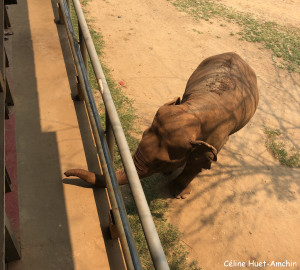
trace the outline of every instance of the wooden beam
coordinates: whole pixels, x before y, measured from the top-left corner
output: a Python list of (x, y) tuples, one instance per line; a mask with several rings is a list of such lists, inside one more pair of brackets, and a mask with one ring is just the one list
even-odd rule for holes
[[(1, 69), (0, 71), (0, 92), (6, 91), (5, 90), (4, 77), (6, 76), (3, 76)], [(1, 50), (0, 52), (0, 60), (1, 58)], [(0, 69), (1, 67), (1, 62), (0, 64)], [(0, 35), (1, 37), (1, 33)], [(0, 45), (1, 48), (1, 44)], [(1, 43), (1, 40), (0, 42)]]
[(7, 54), (5, 46), (4, 46), (5, 60), (5, 67), (9, 67), (10, 66)]
[(5, 167), (5, 193), (11, 192), (12, 191), (12, 187), (11, 182), (7, 169)]
[(13, 261), (18, 260), (21, 258), (21, 249), (19, 243), (16, 239), (14, 232), (10, 224), (9, 220), (5, 213), (5, 259), (8, 263)]
[(11, 27), (11, 25), (7, 11), (7, 7), (5, 5), (4, 8), (4, 28), (6, 29), (10, 27)]
[(17, 4), (17, 0), (5, 0), (4, 3), (6, 5)]
[(7, 79), (6, 80), (6, 99), (5, 101), (8, 106), (13, 106), (14, 104), (13, 95), (12, 97), (10, 85)]
[(5, 105), (6, 93), (5, 88), (6, 84), (4, 84), (3, 80), (5, 76), (4, 55), (4, 6), (4, 0), (0, 0), (0, 72), (1, 76), (0, 81), (0, 270), (5, 270)]

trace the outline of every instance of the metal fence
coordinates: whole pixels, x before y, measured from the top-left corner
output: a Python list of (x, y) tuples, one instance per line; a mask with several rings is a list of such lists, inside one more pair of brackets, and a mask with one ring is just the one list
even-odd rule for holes
[[(78, 19), (79, 35), (79, 43), (76, 37), (70, 14), (70, 2), (65, 0), (60, 0), (58, 5), (61, 21), (65, 24), (80, 84), (80, 94), (83, 98), (86, 105), (91, 126), (108, 191), (109, 197), (114, 215), (116, 225), (119, 233), (122, 249), (126, 263), (127, 269), (142, 269), (127, 217), (126, 211), (113, 166), (112, 158), (113, 154), (114, 142), (116, 141), (132, 193), (135, 201), (142, 226), (155, 269), (170, 269), (165, 256), (141, 185), (122, 127), (113, 101), (92, 39), (79, 0), (73, 0), (73, 5)], [(103, 130), (89, 82), (88, 75), (88, 56), (90, 59), (93, 69), (106, 110), (106, 132)]]

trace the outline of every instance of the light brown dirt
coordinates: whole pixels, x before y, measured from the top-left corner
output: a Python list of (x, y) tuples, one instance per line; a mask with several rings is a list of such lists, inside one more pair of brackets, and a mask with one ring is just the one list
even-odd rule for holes
[(256, 17), (262, 19), (271, 21), (275, 21), (281, 24), (291, 26), (299, 27), (300, 25), (299, 19), (300, 9), (300, 0), (280, 0), (276, 1), (272, 0), (266, 0), (262, 1), (258, 0), (249, 1), (243, 0), (234, 0), (236, 1), (228, 0), (216, 0), (219, 2), (240, 11), (249, 12), (256, 15)]
[[(119, 1), (91, 1), (88, 7), (90, 15), (94, 20), (94, 27), (103, 34), (105, 42), (105, 61), (112, 70), (113, 78), (118, 81), (125, 81), (124, 93), (135, 100), (134, 105), (140, 118), (139, 126), (143, 129), (151, 124), (155, 112), (161, 105), (177, 96), (182, 96), (187, 80), (193, 71), (204, 58), (220, 53), (231, 51), (237, 52), (250, 64), (257, 74), (260, 97), (259, 107), (251, 122), (243, 129), (232, 136), (218, 156), (218, 161), (210, 171), (205, 171), (194, 180), (194, 191), (187, 200), (172, 200), (168, 220), (183, 232), (182, 240), (186, 245), (192, 259), (197, 259), (202, 269), (225, 269), (224, 262), (232, 260), (248, 263), (249, 260), (272, 262), (291, 261), (296, 262), (298, 266), (284, 269), (300, 269), (300, 170), (283, 167), (270, 155), (265, 146), (264, 126), (281, 129), (285, 135), (285, 140), (291, 145), (299, 147), (300, 137), (299, 127), (300, 123), (299, 110), (300, 76), (277, 68), (272, 60), (270, 51), (261, 49), (262, 45), (239, 41), (236, 36), (230, 36), (230, 32), (238, 30), (238, 26), (228, 24), (222, 28), (216, 19), (213, 24), (206, 22), (196, 22), (184, 13), (178, 12), (172, 4), (164, 0), (151, 0), (145, 1), (129, 0)], [(258, 16), (266, 15), (266, 19), (272, 18), (282, 24), (289, 22), (295, 26), (299, 26), (299, 18), (293, 15), (299, 8), (298, 1), (254, 1), (247, 5), (239, 1), (223, 0), (226, 5), (232, 5), (246, 11), (254, 12)], [(259, 269), (282, 269), (277, 267), (266, 266)]]

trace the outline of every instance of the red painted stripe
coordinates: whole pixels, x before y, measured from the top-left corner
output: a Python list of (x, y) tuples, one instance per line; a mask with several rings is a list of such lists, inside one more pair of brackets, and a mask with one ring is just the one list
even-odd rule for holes
[(14, 113), (10, 113), (10, 119), (5, 121), (5, 144), (6, 142), (5, 149), (5, 156), (6, 168), (10, 177), (12, 184), (12, 192), (6, 194), (6, 202), (5, 200), (6, 208), (6, 213), (10, 221), (12, 227), (17, 235), (21, 234), (20, 233), (19, 220), (19, 212), (18, 195), (17, 172), (17, 156), (16, 147), (15, 124), (15, 117)]

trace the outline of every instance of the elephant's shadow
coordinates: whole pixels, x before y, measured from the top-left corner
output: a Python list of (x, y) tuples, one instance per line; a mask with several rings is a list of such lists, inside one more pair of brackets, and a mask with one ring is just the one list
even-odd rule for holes
[(87, 182), (79, 178), (64, 178), (63, 180), (62, 178), (62, 183), (70, 185), (72, 185), (85, 188), (93, 188), (94, 186), (94, 185)]
[[(154, 216), (157, 218), (163, 218), (163, 214), (168, 207), (169, 199), (174, 198), (171, 193), (170, 188), (170, 184), (171, 180), (169, 180), (162, 174), (158, 173), (151, 176), (141, 180), (142, 187), (150, 209), (153, 217)], [(137, 211), (134, 202), (133, 197), (131, 193), (129, 185), (123, 185), (125, 186), (120, 186), (126, 207), (127, 213), (128, 215), (132, 215), (137, 214)]]
[[(157, 217), (162, 217), (162, 212), (167, 209), (168, 203), (168, 199), (175, 197), (171, 193), (170, 188), (171, 180), (167, 179), (163, 174), (158, 173), (143, 179), (142, 178), (141, 182), (146, 199), (153, 215)], [(126, 206), (127, 214), (136, 214), (136, 208), (134, 204), (134, 200), (130, 189), (129, 184), (120, 186), (121, 192)], [(66, 178), (62, 179), (63, 184), (73, 185), (85, 188), (95, 188), (95, 185), (89, 183), (79, 178)], [(165, 209), (158, 209), (163, 208)]]

